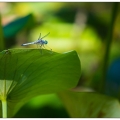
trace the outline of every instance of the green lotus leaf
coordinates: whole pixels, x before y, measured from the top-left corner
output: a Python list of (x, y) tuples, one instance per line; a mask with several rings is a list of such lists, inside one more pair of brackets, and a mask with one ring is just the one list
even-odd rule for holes
[[(70, 89), (76, 86), (79, 80), (80, 76), (81, 69), (80, 66), (80, 61), (76, 52), (74, 51), (69, 52), (61, 54), (43, 49), (41, 54), (41, 49), (8, 49), (10, 50), (5, 50), (1, 52), (0, 53), (0, 100), (3, 102), (6, 98), (7, 102), (7, 105), (8, 117), (12, 117), (20, 108), (23, 105), (32, 98), (36, 96), (41, 94), (45, 94), (54, 93)], [(0, 111), (0, 115), (1, 117), (1, 113)]]

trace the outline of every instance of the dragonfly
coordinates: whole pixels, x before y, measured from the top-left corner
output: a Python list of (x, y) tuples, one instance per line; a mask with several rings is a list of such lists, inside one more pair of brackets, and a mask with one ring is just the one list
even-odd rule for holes
[[(43, 46), (45, 48), (44, 44), (45, 45), (49, 44), (48, 43), (48, 41), (47, 40), (43, 40), (43, 38), (44, 38), (50, 34), (50, 31), (49, 33), (42, 37), (41, 36), (41, 32), (38, 39), (37, 41), (36, 39), (36, 41), (23, 44), (20, 46), (25, 46), (35, 44), (36, 44), (38, 48), (39, 45), (41, 50)], [(51, 51), (53, 50), (51, 49), (50, 47)], [(41, 51), (41, 53), (42, 53), (42, 52)]]

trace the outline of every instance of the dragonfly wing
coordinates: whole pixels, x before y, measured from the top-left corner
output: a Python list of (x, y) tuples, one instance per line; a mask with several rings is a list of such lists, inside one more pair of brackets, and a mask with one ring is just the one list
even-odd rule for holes
[(41, 37), (41, 32), (38, 39), (38, 41)]
[(49, 31), (49, 33), (42, 37), (41, 39), (42, 39), (51, 33)]

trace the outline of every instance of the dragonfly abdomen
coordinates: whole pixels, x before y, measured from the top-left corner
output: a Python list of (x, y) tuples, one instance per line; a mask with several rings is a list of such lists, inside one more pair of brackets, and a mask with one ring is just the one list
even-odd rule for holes
[(30, 44), (35, 44), (35, 42), (30, 42), (32, 43), (26, 43), (21, 45), (21, 46), (32, 45)]

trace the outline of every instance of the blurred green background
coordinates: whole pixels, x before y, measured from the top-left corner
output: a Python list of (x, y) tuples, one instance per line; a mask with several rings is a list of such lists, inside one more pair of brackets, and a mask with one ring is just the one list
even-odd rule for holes
[[(112, 9), (114, 3), (110, 2), (104, 3), (106, 2), (89, 2), (91, 3), (85, 2), (10, 2), (1, 2), (0, 5), (2, 20), (4, 39), (3, 45), (5, 49), (14, 48), (24, 48), (21, 44), (34, 41), (38, 39), (40, 32), (43, 36), (50, 32), (50, 34), (45, 38), (48, 42), (48, 48), (46, 45), (46, 50), (52, 48), (53, 51), (61, 53), (73, 50), (76, 50), (80, 58), (81, 62), (82, 71), (82, 75), (78, 84), (78, 86), (83, 86), (92, 89), (97, 90), (101, 79), (101, 66), (103, 61), (103, 57), (105, 50), (104, 48), (110, 26)], [(32, 117), (55, 118), (65, 118), (69, 116), (62, 103), (56, 94), (47, 95), (39, 96), (31, 100), (24, 106), (20, 110), (14, 117), (27, 117), (34, 118)], [(109, 60), (109, 64), (106, 81), (106, 90), (105, 94), (108, 95), (113, 96), (119, 99), (120, 73), (120, 4), (113, 32), (113, 39), (111, 47)], [(31, 48), (36, 48), (36, 45), (25, 46)]]

